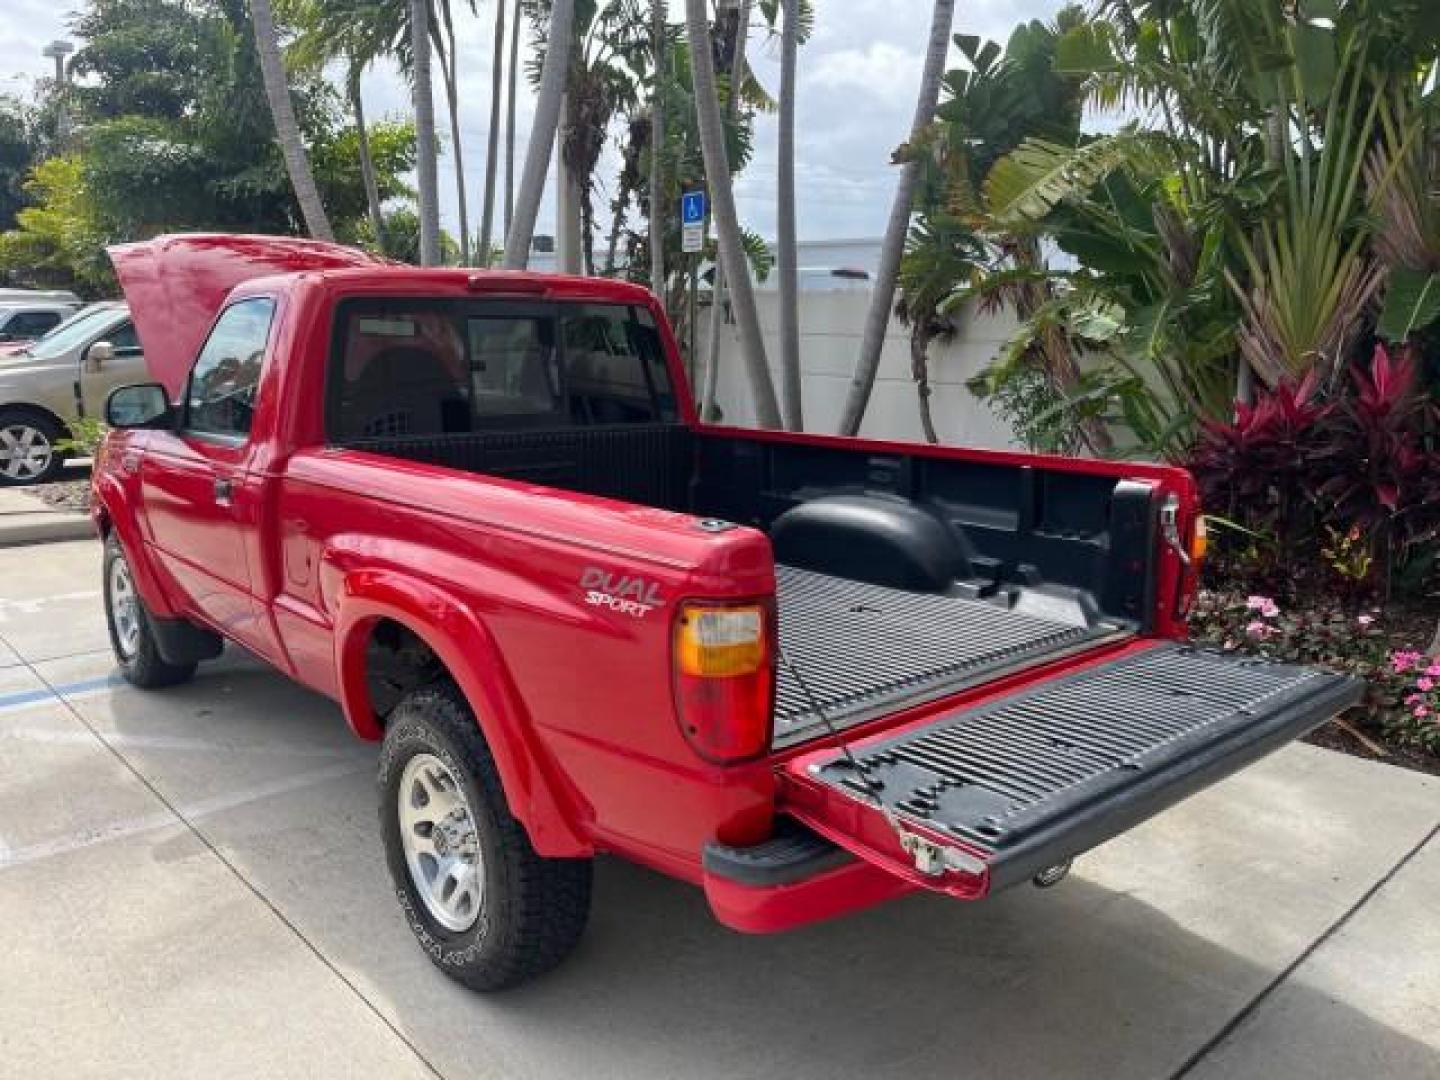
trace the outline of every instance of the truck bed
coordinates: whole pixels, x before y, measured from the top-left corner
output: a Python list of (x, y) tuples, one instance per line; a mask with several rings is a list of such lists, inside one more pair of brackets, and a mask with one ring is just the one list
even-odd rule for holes
[(838, 730), (887, 711), (934, 699), (1000, 675), (1128, 635), (1129, 631), (1113, 623), (1080, 624), (1016, 612), (997, 602), (950, 595), (915, 593), (783, 566), (776, 566), (781, 660), (778, 671), (774, 745), (783, 748), (823, 733), (827, 727), (817, 710)]

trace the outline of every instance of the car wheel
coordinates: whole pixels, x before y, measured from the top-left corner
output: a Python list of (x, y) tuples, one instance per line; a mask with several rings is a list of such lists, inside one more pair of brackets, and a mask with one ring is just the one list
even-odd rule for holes
[(138, 593), (127, 558), (116, 534), (112, 533), (105, 542), (103, 565), (103, 597), (112, 650), (124, 678), (133, 685), (145, 689), (156, 689), (186, 682), (196, 673), (197, 663), (172, 664), (163, 659), (159, 651), (148, 611)]
[(412, 692), (391, 712), (382, 749), (378, 779), (380, 824), (390, 873), (405, 917), (424, 951), (443, 972), (475, 991), (507, 989), (554, 968), (573, 951), (583, 933), (590, 907), (592, 863), (590, 859), (548, 859), (536, 854), (522, 826), (510, 813), (495, 764), (472, 712), (458, 688), (446, 682)]
[(64, 456), (56, 444), (66, 437), (63, 428), (51, 418), (40, 413), (19, 409), (0, 410), (0, 486), (14, 486), (44, 483), (55, 479), (63, 466)]

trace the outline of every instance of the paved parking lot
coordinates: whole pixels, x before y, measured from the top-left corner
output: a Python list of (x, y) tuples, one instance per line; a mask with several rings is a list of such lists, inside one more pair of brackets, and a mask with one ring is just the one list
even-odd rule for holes
[(377, 844), (371, 775), (375, 749), (353, 742), (336, 708), (232, 651), (186, 688), (146, 695), (114, 682), (100, 610), (98, 544), (81, 542), (0, 551), (0, 1077), (831, 1077), (1440, 1077), (1440, 781), (1296, 745), (1085, 858), (1067, 883), (1046, 893), (1024, 887), (977, 906), (924, 897), (778, 938), (744, 938), (714, 924), (699, 892), (613, 860), (601, 861), (592, 927), (576, 958), (551, 977), (501, 997), (478, 997), (453, 986), (423, 958), (397, 914)]

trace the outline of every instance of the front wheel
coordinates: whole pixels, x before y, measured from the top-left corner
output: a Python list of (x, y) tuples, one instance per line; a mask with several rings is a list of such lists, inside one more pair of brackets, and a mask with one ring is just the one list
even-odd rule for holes
[(179, 684), (192, 678), (198, 665), (194, 662), (175, 664), (166, 661), (160, 653), (149, 614), (135, 587), (134, 579), (124, 551), (116, 535), (112, 532), (105, 542), (103, 568), (103, 595), (112, 650), (124, 678), (133, 685), (145, 689), (154, 689)]
[(509, 812), (497, 769), (468, 704), (454, 684), (442, 683), (408, 694), (390, 715), (379, 764), (379, 817), (388, 865), (403, 912), (422, 948), (443, 972), (475, 991), (495, 991), (515, 986), (557, 966), (577, 946), (588, 918), (591, 890), (590, 859), (548, 859), (536, 854), (522, 826)]
[(0, 487), (47, 483), (58, 476), (64, 464), (64, 455), (56, 445), (66, 436), (64, 430), (52, 419), (40, 413), (22, 409), (9, 408), (0, 411)]

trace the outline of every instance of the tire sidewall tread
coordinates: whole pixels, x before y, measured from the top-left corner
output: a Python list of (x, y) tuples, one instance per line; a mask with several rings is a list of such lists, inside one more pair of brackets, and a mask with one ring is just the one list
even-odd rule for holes
[[(380, 823), (387, 863), (403, 915), (425, 954), (446, 974), (474, 990), (495, 991), (518, 985), (557, 966), (577, 946), (588, 917), (591, 886), (590, 859), (546, 859), (536, 854), (522, 825), (511, 815), (498, 771), (474, 715), (457, 686), (447, 680), (410, 693), (391, 712), (381, 750), (377, 779)], [(436, 756), (463, 786), (479, 835), (485, 874), (482, 908), (475, 924), (463, 932), (450, 931), (431, 918), (412, 880), (400, 837), (397, 807), (400, 780), (407, 762), (419, 752)]]

